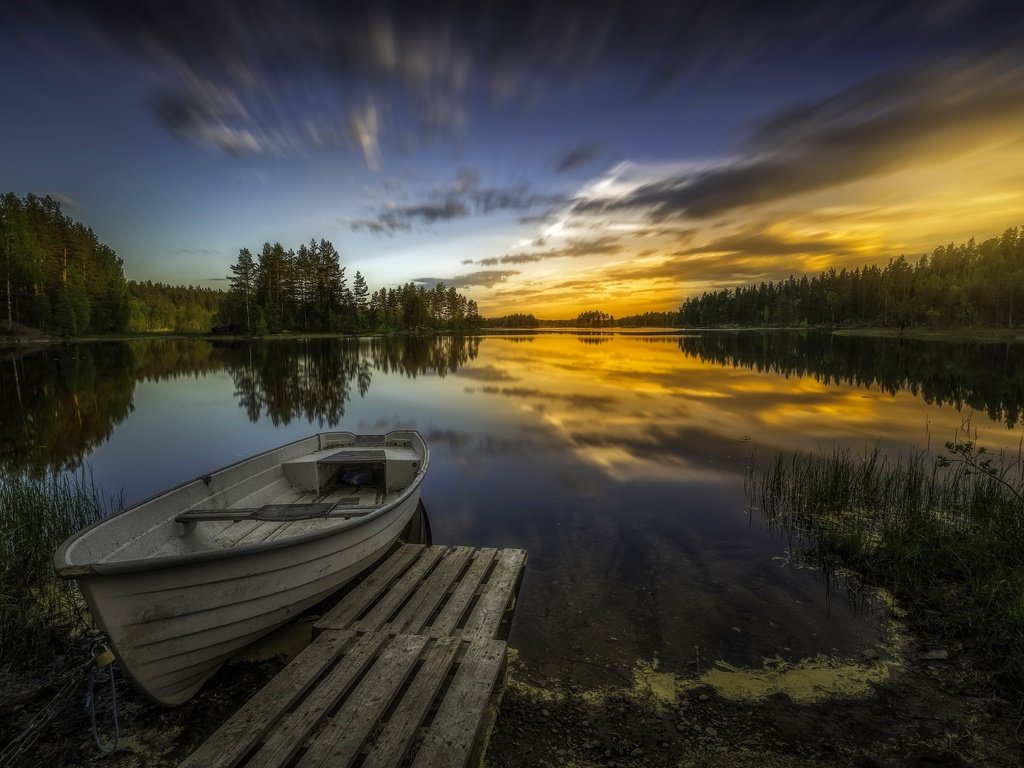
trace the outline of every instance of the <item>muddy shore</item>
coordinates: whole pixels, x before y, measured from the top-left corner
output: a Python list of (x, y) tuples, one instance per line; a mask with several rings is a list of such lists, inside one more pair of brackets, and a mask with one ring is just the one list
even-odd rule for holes
[[(1015, 733), (1022, 714), (1013, 703), (992, 694), (961, 648), (937, 647), (935, 640), (915, 637), (903, 628), (886, 649), (865, 651), (862, 659), (793, 666), (776, 663), (754, 672), (716, 665), (684, 676), (670, 675), (645, 664), (636, 667), (633, 684), (591, 689), (563, 681), (535, 679), (512, 651), (506, 690), (489, 743), (485, 764), (488, 768), (617, 766), (621, 768), (711, 766), (746, 768), (841, 766), (868, 768), (879, 766), (1021, 766), (1024, 753)], [(244, 658), (225, 666), (192, 701), (176, 710), (153, 705), (118, 676), (118, 704), (121, 736), (114, 754), (102, 755), (93, 744), (88, 715), (81, 705), (85, 685), (77, 685), (31, 747), (7, 757), (9, 766), (123, 768), (176, 766), (287, 662), (282, 656)], [(0, 750), (24, 730), (58, 689), (68, 667), (88, 650), (82, 647), (31, 675), (7, 670), (0, 678)], [(99, 729), (106, 739), (111, 735), (109, 686), (98, 684)], [(309, 625), (304, 623), (292, 634), (300, 640)]]

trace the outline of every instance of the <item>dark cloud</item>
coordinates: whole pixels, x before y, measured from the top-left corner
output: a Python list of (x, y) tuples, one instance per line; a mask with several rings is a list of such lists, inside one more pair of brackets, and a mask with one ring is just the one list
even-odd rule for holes
[(502, 211), (520, 211), (566, 203), (566, 198), (560, 195), (533, 193), (527, 183), (509, 187), (481, 187), (479, 175), (475, 169), (464, 169), (458, 173), (452, 184), (428, 191), (425, 201), (401, 205), (392, 205), (381, 210), (374, 218), (353, 221), (349, 224), (354, 231), (365, 231), (377, 234), (392, 234), (397, 231), (410, 231), (416, 224), (427, 225), (477, 214), (484, 215)]
[(556, 163), (556, 170), (559, 172), (565, 172), (577, 169), (588, 164), (598, 157), (601, 153), (601, 147), (594, 144), (588, 144), (577, 147), (563, 155)]
[[(608, 236), (588, 240), (572, 239), (563, 246), (542, 251), (513, 254), (508, 254), (498, 257), (490, 257), (475, 261), (482, 266), (495, 266), (501, 264), (518, 264), (529, 263), (558, 258), (576, 258), (589, 256), (614, 254), (623, 251), (623, 246), (616, 237)], [(535, 244), (542, 244), (546, 241), (542, 239)]]
[(484, 270), (447, 278), (425, 277), (413, 279), (415, 283), (432, 287), (438, 283), (443, 283), (447, 286), (459, 289), (475, 286), (490, 288), (505, 281), (510, 277), (520, 273), (515, 270)]
[(471, 94), (489, 91), (492, 104), (509, 106), (544, 89), (559, 93), (593, 75), (613, 73), (638, 97), (655, 95), (688, 75), (708, 79), (728, 66), (733, 73), (780, 54), (816, 47), (838, 57), (858, 52), (880, 39), (914, 41), (920, 31), (953, 30), (966, 40), (998, 27), (1000, 0), (936, 3), (929, 0), (842, 2), (838, 0), (797, 0), (783, 5), (732, 0), (699, 0), (685, 3), (656, 0), (568, 0), (554, 4), (543, 0), (458, 0), (440, 5), (398, 0), (339, 3), (332, 0), (298, 0), (284, 5), (273, 0), (228, 1), (182, 0), (171, 5), (162, 0), (54, 0), (46, 5), (29, 0), (12, 11), (16, 23), (35, 27), (51, 7), (134, 56), (154, 86), (150, 102), (160, 122), (176, 136), (233, 154), (296, 151), (312, 146), (353, 147), (374, 164), (385, 118), (414, 126), (413, 146), (463, 131), (471, 118)]
[(896, 171), (925, 156), (941, 160), (974, 150), (979, 144), (1006, 136), (1024, 121), (1024, 48), (1014, 47), (966, 60), (956, 60), (876, 78), (821, 101), (777, 113), (756, 127), (736, 158), (711, 168), (685, 173), (641, 186), (622, 198), (582, 200), (573, 206), (577, 213), (643, 212), (654, 222), (677, 217), (706, 218)]
[(827, 238), (813, 239), (787, 240), (769, 232), (766, 225), (761, 225), (757, 228), (748, 228), (740, 232), (710, 241), (700, 246), (677, 252), (680, 255), (689, 255), (717, 253), (739, 254), (757, 256), (780, 256), (806, 254), (826, 254), (845, 255), (850, 251), (840, 243)]

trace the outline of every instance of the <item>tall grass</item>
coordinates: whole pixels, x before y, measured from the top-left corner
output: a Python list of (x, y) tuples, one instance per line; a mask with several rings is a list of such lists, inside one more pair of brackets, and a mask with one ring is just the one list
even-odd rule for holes
[(817, 455), (797, 454), (777, 457), (761, 475), (752, 468), (747, 491), (769, 522), (794, 536), (802, 553), (826, 568), (840, 567), (852, 570), (864, 582), (889, 589), (918, 625), (938, 638), (962, 644), (970, 656), (1005, 685), (1024, 686), (1024, 474), (1020, 457), (993, 456), (970, 440), (946, 443), (946, 452), (937, 456), (926, 449), (894, 460), (886, 458), (877, 447), (859, 456), (843, 449)]
[(0, 475), (0, 665), (25, 664), (43, 660), (86, 627), (80, 599), (74, 583), (58, 579), (53, 570), (53, 552), (67, 536), (88, 525), (122, 504), (120, 498), (105, 498), (91, 476), (84, 471), (74, 476), (53, 472), (38, 477), (22, 474)]

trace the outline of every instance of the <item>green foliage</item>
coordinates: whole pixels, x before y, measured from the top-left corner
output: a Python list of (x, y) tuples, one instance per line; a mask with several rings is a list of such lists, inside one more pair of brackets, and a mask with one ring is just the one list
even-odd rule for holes
[(485, 327), (508, 328), (537, 328), (540, 324), (536, 317), (532, 314), (513, 313), (508, 315), (492, 318), (488, 318), (484, 321)]
[(598, 310), (581, 312), (578, 316), (575, 323), (577, 327), (593, 328), (598, 327), (609, 327), (615, 325), (615, 320), (614, 316)]
[(330, 241), (313, 239), (294, 250), (285, 250), (281, 244), (265, 243), (254, 264), (247, 248), (240, 251), (239, 259), (232, 267), (232, 290), (220, 307), (219, 322), (232, 323), (257, 332), (291, 330), (322, 332), (468, 330), (478, 327), (482, 322), (475, 302), (440, 283), (431, 289), (412, 283), (371, 293), (363, 275), (357, 271), (350, 290), (340, 255)]
[(0, 666), (15, 660), (22, 664), (28, 659), (45, 660), (65, 641), (86, 628), (76, 588), (73, 583), (58, 579), (54, 574), (52, 562), (53, 552), (65, 538), (120, 506), (120, 499), (106, 499), (88, 474), (73, 476), (52, 472), (37, 477), (21, 474), (0, 474), (0, 522), (6, 534), (0, 539)]
[(210, 330), (227, 296), (226, 292), (191, 286), (175, 286), (147, 281), (143, 283), (132, 281), (127, 284), (129, 318), (127, 324), (129, 330), (142, 332), (151, 331), (205, 332)]
[(977, 244), (973, 239), (964, 244), (943, 246), (913, 262), (901, 255), (882, 268), (871, 266), (853, 269), (828, 270), (810, 278), (806, 276), (712, 292), (687, 299), (679, 309), (682, 325), (694, 327), (737, 326), (817, 326), (868, 325), (904, 328), (908, 326), (955, 327), (975, 326), (998, 327), (1019, 327), (1024, 310), (1024, 228), (1010, 228), (1002, 236)]
[(3, 309), (0, 319), (13, 321), (66, 335), (124, 330), (131, 314), (130, 300), (123, 272), (123, 264), (112, 249), (100, 242), (92, 231), (64, 214), (59, 203), (51, 198), (28, 195), (24, 200), (10, 193), (0, 196), (0, 305)]
[(830, 454), (779, 456), (758, 479), (751, 474), (750, 494), (770, 522), (796, 537), (798, 550), (820, 565), (850, 569), (866, 582), (886, 587), (922, 627), (950, 642), (962, 643), (999, 683), (1019, 689), (1024, 680), (1024, 484), (1020, 457), (992, 456), (969, 439), (946, 443), (947, 455), (932, 458), (925, 450), (895, 462), (887, 461), (877, 448), (861, 457), (837, 450)]

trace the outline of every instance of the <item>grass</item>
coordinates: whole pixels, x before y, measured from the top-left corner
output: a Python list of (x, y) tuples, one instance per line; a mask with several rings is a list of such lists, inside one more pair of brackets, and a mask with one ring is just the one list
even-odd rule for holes
[(934, 638), (963, 647), (972, 661), (999, 684), (1019, 691), (1024, 685), (1024, 478), (1021, 457), (992, 456), (971, 440), (949, 442), (940, 456), (924, 450), (892, 460), (885, 457), (877, 447), (860, 456), (841, 449), (829, 453), (780, 456), (761, 474), (752, 468), (747, 493), (770, 523), (793, 535), (800, 553), (827, 570), (847, 569), (864, 583), (888, 589), (915, 623)]
[(0, 666), (23, 665), (44, 661), (87, 628), (81, 600), (74, 584), (57, 578), (52, 565), (54, 551), (66, 537), (121, 506), (120, 498), (105, 498), (90, 475), (83, 471), (78, 476), (52, 472), (37, 477), (24, 474), (0, 475), (0, 588)]

